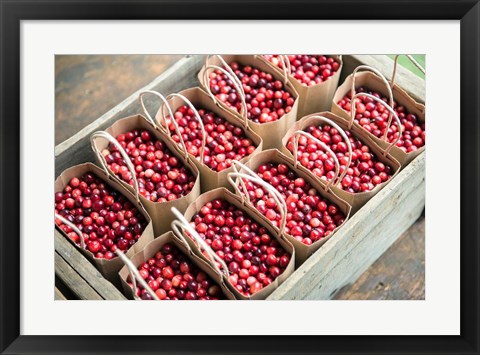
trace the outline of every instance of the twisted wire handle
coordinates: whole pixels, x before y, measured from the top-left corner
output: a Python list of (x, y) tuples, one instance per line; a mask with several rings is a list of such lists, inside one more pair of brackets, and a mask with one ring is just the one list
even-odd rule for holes
[(127, 153), (116, 139), (106, 131), (98, 131), (93, 133), (90, 137), (90, 141), (92, 149), (99, 159), (102, 166), (104, 170), (109, 177), (112, 177), (108, 168), (108, 165), (105, 158), (101, 153), (95, 143), (96, 138), (104, 138), (115, 146), (118, 150), (122, 156), (128, 169), (132, 176), (132, 179), (134, 183), (134, 187), (136, 200), (140, 203), (139, 184), (136, 175), (135, 169)]
[[(170, 209), (176, 218), (171, 224), (172, 229), (175, 235), (180, 238), (188, 245), (182, 234), (182, 231), (187, 231), (192, 237), (199, 247), (199, 248), (204, 250), (207, 254), (210, 260), (212, 265), (220, 275), (224, 274), (228, 277), (230, 276), (228, 268), (224, 260), (219, 257), (211, 248), (200, 236), (194, 228), (190, 224), (180, 212), (174, 206)], [(215, 261), (217, 261), (222, 267), (222, 269), (219, 268)]]
[(59, 219), (62, 223), (68, 226), (79, 236), (80, 240), (80, 244), (83, 249), (87, 248), (86, 247), (86, 246), (83, 234), (77, 226), (59, 214), (55, 213), (55, 218)]
[(154, 300), (160, 300), (159, 298), (144, 279), (143, 279), (135, 266), (131, 261), (121, 250), (117, 248), (115, 252), (120, 259), (122, 260), (129, 270), (132, 281), (134, 293), (134, 297), (137, 298), (136, 294), (137, 292), (137, 288), (135, 280), (139, 282), (150, 295)]

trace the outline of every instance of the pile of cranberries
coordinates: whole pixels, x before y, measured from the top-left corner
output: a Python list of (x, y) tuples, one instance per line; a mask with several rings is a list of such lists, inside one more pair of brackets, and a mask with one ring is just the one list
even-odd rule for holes
[[(218, 172), (230, 168), (232, 160), (240, 160), (253, 153), (256, 148), (251, 139), (247, 138), (243, 129), (230, 123), (223, 118), (210, 111), (201, 108), (197, 108), (199, 114), (204, 125), (206, 136), (206, 145), (204, 155), (204, 163), (211, 169)], [(202, 131), (198, 121), (192, 109), (185, 105), (179, 108), (173, 115), (179, 127), (179, 131), (185, 143), (188, 152), (196, 157), (200, 157), (202, 142)], [(167, 120), (173, 140), (179, 143), (180, 139), (169, 116)]]
[[(379, 138), (383, 138), (390, 113), (383, 104), (379, 103), (368, 97), (364, 96), (356, 97), (356, 115), (354, 120), (370, 133)], [(411, 113), (404, 107), (394, 102), (393, 108), (401, 122), (402, 135), (396, 146), (406, 153), (414, 152), (425, 145), (425, 123), (420, 122), (419, 118), (415, 114)], [(392, 123), (387, 134), (387, 142), (394, 142), (398, 137), (398, 123), (392, 117)], [(351, 91), (345, 97), (338, 102), (339, 106), (349, 114), (351, 110)], [(389, 103), (388, 99), (377, 92), (371, 91), (364, 87), (356, 88), (357, 93), (361, 92), (370, 94), (383, 100), (384, 102)]]
[[(285, 201), (287, 209), (286, 222), (286, 232), (305, 245), (309, 245), (329, 235), (340, 225), (344, 222), (346, 216), (340, 210), (338, 206), (323, 198), (316, 189), (284, 164), (273, 163), (259, 165), (257, 172), (258, 176), (278, 190)], [(275, 226), (280, 227), (281, 223), (281, 216), (280, 211), (274, 200), (263, 187), (259, 187), (250, 181), (245, 179), (245, 185), (251, 201), (259, 212), (266, 216)]]
[[(249, 65), (245, 66), (233, 61), (230, 66), (241, 82), (245, 93), (245, 98), (247, 106), (247, 118), (256, 123), (266, 123), (276, 121), (291, 110), (295, 100), (289, 92), (285, 90), (283, 82), (275, 79), (272, 75)], [(209, 74), (209, 83), (211, 91), (219, 100), (223, 102), (229, 107), (239, 112), (241, 111), (241, 100), (234, 85), (228, 77), (219, 70), (215, 70)]]
[[(327, 80), (338, 71), (340, 64), (336, 59), (330, 56), (322, 55), (289, 55), (287, 56), (291, 66), (291, 75), (300, 82), (303, 86), (312, 86), (323, 82)], [(278, 59), (278, 55), (264, 55), (265, 58), (278, 67), (282, 67), (282, 62)]]
[[(138, 267), (139, 274), (148, 284), (160, 300), (216, 300), (225, 298), (220, 287), (203, 271), (195, 265), (173, 244), (167, 243), (152, 257)], [(137, 289), (137, 296), (144, 300), (151, 300), (154, 298), (136, 281)], [(129, 274), (126, 282), (133, 288), (132, 281)]]
[[(116, 139), (124, 149), (130, 158), (134, 166), (139, 187), (139, 193), (146, 198), (153, 202), (163, 202), (175, 200), (188, 194), (193, 188), (195, 181), (195, 176), (166, 146), (163, 142), (155, 138), (151, 132), (147, 130), (133, 130), (117, 136)], [(122, 155), (114, 145), (110, 144), (102, 153), (111, 171), (120, 178), (133, 186), (133, 182), (131, 174), (127, 167)]]
[[(78, 178), (74, 176), (61, 192), (55, 192), (55, 212), (77, 226), (82, 233), (84, 238), (86, 249), (93, 253), (96, 258), (112, 259), (116, 256), (115, 252), (117, 248), (123, 251), (127, 250), (137, 242), (146, 227), (147, 222), (142, 214), (122, 195), (108, 186), (99, 178), (90, 172)], [(76, 244), (80, 244), (80, 238), (71, 228), (57, 219), (55, 222)]]
[(242, 294), (246, 296), (252, 295), (271, 283), (283, 272), (290, 262), (290, 255), (266, 229), (253, 220), (243, 211), (223, 199), (216, 199), (204, 205), (193, 218), (191, 224), (217, 255), (225, 261), (230, 273), (229, 282)]
[[(375, 154), (371, 152), (370, 148), (357, 138), (353, 136), (350, 130), (344, 130), (350, 141), (352, 148), (352, 156), (351, 163), (341, 183), (338, 187), (350, 193), (365, 192), (370, 191), (380, 184), (388, 180), (392, 175), (393, 171), (391, 167), (379, 161)], [(335, 163), (331, 156), (326, 153), (321, 146), (305, 136), (301, 136), (299, 139), (297, 158), (300, 163), (320, 178), (325, 177), (328, 182), (335, 176)], [(336, 129), (328, 125), (323, 126), (309, 126), (304, 130), (324, 143), (335, 153), (340, 165), (340, 174), (344, 171), (348, 163), (348, 148), (342, 137)], [(293, 153), (293, 137), (287, 142), (287, 148)]]

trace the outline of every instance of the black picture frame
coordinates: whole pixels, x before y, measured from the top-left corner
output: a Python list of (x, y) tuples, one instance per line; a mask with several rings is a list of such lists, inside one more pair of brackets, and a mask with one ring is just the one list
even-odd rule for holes
[[(250, 1), (246, 0), (224, 1), (219, 0), (199, 1), (190, 0), (150, 1), (24, 1), (0, 0), (1, 30), (0, 53), (1, 57), (0, 178), (0, 353), (5, 354), (81, 354), (126, 353), (145, 354), (228, 353), (233, 354), (282, 353), (365, 353), (369, 354), (392, 353), (479, 354), (479, 349), (479, 223), (478, 212), (479, 190), (479, 101), (480, 6), (477, 0), (418, 0), (382, 0), (350, 0)], [(308, 19), (461, 20), (461, 336), (455, 336), (268, 336), (246, 337), (222, 336), (205, 337), (199, 336), (121, 336), (20, 336), (20, 145), (20, 21), (25, 20), (88, 20), (130, 19), (136, 20), (161, 19)]]

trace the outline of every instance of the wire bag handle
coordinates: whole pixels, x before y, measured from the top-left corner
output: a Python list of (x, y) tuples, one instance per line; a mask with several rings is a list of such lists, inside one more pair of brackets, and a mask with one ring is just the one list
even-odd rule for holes
[(59, 214), (55, 213), (55, 218), (60, 220), (61, 222), (69, 227), (79, 236), (80, 240), (80, 244), (83, 249), (87, 249), (86, 248), (85, 240), (83, 234), (77, 226)]
[[(161, 131), (169, 137), (171, 138), (171, 132), (168, 124), (166, 119), (167, 117), (165, 114), (165, 108), (167, 109), (173, 125), (175, 131), (179, 137), (179, 144), (183, 147), (185, 152), (186, 152), (186, 146), (182, 136), (180, 133), (178, 124), (174, 118), (174, 115), (168, 102), (168, 98), (166, 98), (158, 92), (149, 90), (140, 93), (139, 97), (144, 113), (148, 118), (151, 124), (153, 120), (147, 111), (143, 101), (143, 96), (146, 94), (152, 94), (158, 97), (162, 100), (161, 109), (162, 114), (160, 120), (159, 125), (155, 125), (155, 123), (153, 123), (155, 127), (158, 127), (160, 131)], [(189, 153), (185, 153), (185, 159), (189, 160), (188, 159), (188, 154)]]
[[(390, 144), (387, 148), (383, 153), (384, 156), (386, 156), (392, 148), (400, 139), (402, 135), (402, 132), (401, 123), (398, 117), (398, 116), (392, 108), (386, 103), (382, 100), (370, 94), (364, 93), (356, 93), (352, 99), (357, 97), (360, 96), (365, 96), (370, 98), (379, 103), (380, 103), (385, 106), (385, 107), (395, 119), (397, 121), (398, 127), (398, 136), (396, 140)], [(390, 129), (390, 124), (386, 126), (385, 132), (388, 132), (389, 127)], [(356, 111), (355, 110), (353, 105), (352, 108), (352, 112)], [(386, 133), (385, 136), (387, 136)]]
[(159, 298), (144, 279), (143, 279), (135, 266), (132, 262), (121, 250), (117, 248), (115, 252), (121, 260), (122, 260), (129, 270), (132, 280), (135, 298), (137, 298), (136, 294), (137, 292), (137, 288), (135, 280), (139, 282), (142, 286), (150, 295), (154, 300), (160, 300)]
[(309, 133), (304, 131), (299, 130), (294, 132), (292, 136), (293, 142), (293, 151), (294, 161), (295, 167), (298, 167), (298, 147), (300, 136), (303, 136), (310, 140), (314, 141), (315, 144), (319, 145), (333, 158), (335, 166), (335, 174), (333, 178), (329, 182), (328, 180), (324, 190), (328, 191), (335, 180), (336, 181), (338, 178), (340, 169), (340, 165), (335, 153), (324, 143), (319, 140)]
[(289, 76), (291, 76), (291, 64), (289, 59), (287, 55), (278, 55), (278, 57), (281, 63), (282, 63), (282, 67), (284, 75), (284, 85), (287, 85), (289, 82)]
[[(272, 197), (277, 205), (280, 212), (281, 218), (281, 224), (279, 230), (279, 236), (285, 231), (286, 221), (286, 217), (287, 209), (286, 204), (280, 193), (271, 185), (262, 179), (255, 173), (250, 169), (243, 164), (235, 160), (234, 160), (238, 166), (248, 172), (246, 173), (241, 173), (237, 171), (228, 174), (227, 178), (230, 183), (234, 188), (238, 195), (238, 196), (242, 197), (243, 201), (247, 200), (249, 204), (253, 206), (248, 196), (248, 193), (244, 184), (242, 181), (242, 178), (250, 181), (255, 184), (262, 186)], [(239, 179), (245, 192), (243, 195), (238, 185)], [(235, 177), (237, 181), (234, 180)], [(234, 168), (237, 170), (237, 167)]]
[[(283, 55), (277, 54), (276, 57), (279, 61), (280, 62), (276, 64), (270, 61), (266, 58), (265, 59), (265, 55), (255, 55), (253, 56), (257, 59), (262, 56), (265, 60), (269, 61), (273, 66), (276, 66), (282, 69), (283, 73), (283, 84), (286, 86), (291, 84), (289, 79), (289, 75), (291, 75), (291, 67), (290, 62), (287, 55)], [(275, 55), (271, 55), (273, 60), (274, 56)], [(281, 68), (279, 64), (283, 65), (281, 66)]]
[(236, 82), (239, 87), (240, 87), (242, 92), (244, 93), (243, 88), (243, 86), (240, 80), (236, 75), (234, 71), (221, 55), (216, 54), (214, 55), (207, 55), (205, 65), (208, 66), (218, 66), (214, 64), (208, 64), (208, 60), (209, 60), (211, 56), (213, 56), (217, 57), (223, 67), (229, 72), (232, 77), (233, 78), (228, 78), (231, 80)]
[[(244, 171), (249, 175), (259, 179), (262, 181), (265, 181), (259, 177), (257, 173), (256, 173), (244, 164), (237, 160), (232, 160), (232, 166), (235, 173), (240, 173), (242, 169)], [(246, 186), (243, 180), (237, 178), (235, 184), (237, 185), (232, 185), (235, 189), (239, 182), (240, 184), (245, 192), (245, 193), (244, 197), (248, 203), (251, 203), (249, 195), (246, 192), (247, 191)], [(267, 182), (267, 184), (273, 188), (274, 187), (269, 184)], [(280, 200), (284, 200), (281, 197)], [(285, 212), (286, 210), (286, 204), (285, 206)], [(273, 189), (278, 192), (275, 188)], [(238, 190), (235, 191), (239, 192)], [(230, 183), (232, 183), (231, 180)], [(240, 196), (242, 196), (241, 193)]]
[[(397, 70), (398, 62), (398, 57), (402, 55), (400, 54), (396, 54), (394, 60), (394, 64), (392, 76), (390, 84), (392, 89), (393, 89), (395, 83), (395, 79)], [(418, 69), (425, 75), (426, 73), (425, 69), (413, 58), (413, 56), (405, 54), (404, 56), (408, 58), (417, 68)]]
[(342, 182), (345, 176), (347, 171), (350, 167), (351, 166), (353, 150), (351, 144), (350, 140), (346, 133), (344, 129), (343, 129), (336, 123), (332, 120), (326, 117), (318, 115), (312, 115), (314, 116), (310, 116), (323, 122), (329, 125), (337, 130), (344, 140), (347, 146), (349, 155), (347, 164), (335, 183), (335, 185)]
[[(158, 97), (164, 103), (161, 105), (166, 105), (169, 112), (170, 116), (173, 120), (173, 114), (171, 109), (166, 99), (161, 93), (155, 91), (150, 90), (142, 91), (139, 95), (139, 100), (146, 118), (154, 127), (158, 127), (154, 120), (149, 113), (144, 103), (144, 99), (143, 98), (146, 94), (150, 94)], [(162, 117), (163, 121), (164, 122), (159, 122), (158, 128), (163, 132), (170, 136), (171, 134), (165, 117)]]
[[(199, 123), (200, 128), (202, 135), (202, 144), (200, 152), (200, 161), (203, 166), (203, 162), (204, 158), (206, 143), (206, 138), (207, 136), (203, 122), (203, 121), (198, 111), (190, 101), (185, 96), (178, 93), (173, 93), (167, 96), (167, 101), (175, 97), (179, 98), (186, 103), (189, 108), (193, 111), (195, 117)], [(172, 114), (172, 120), (174, 123), (176, 132), (182, 142), (183, 149), (184, 149), (185, 156), (187, 159), (189, 154), (187, 150), (186, 145), (181, 134), (177, 122)], [(169, 107), (168, 105), (167, 103), (167, 107)], [(163, 110), (162, 113), (163, 116)]]
[[(286, 206), (285, 202), (276, 189), (272, 186), (259, 177), (255, 177), (244, 173), (237, 173), (233, 172), (228, 174), (228, 179), (239, 195), (243, 196), (234, 181), (233, 178), (242, 179), (242, 178), (250, 181), (255, 184), (259, 185), (266, 189), (275, 201), (278, 207), (281, 217), (281, 222), (278, 234), (281, 235), (285, 231), (286, 221)], [(245, 192), (245, 196), (249, 193)], [(250, 202), (249, 204), (253, 206)]]
[(216, 105), (220, 106), (218, 100), (212, 92), (210, 86), (210, 81), (208, 71), (210, 69), (218, 70), (224, 74), (232, 83), (235, 87), (238, 95), (239, 95), (241, 102), (241, 109), (239, 113), (244, 119), (244, 127), (249, 129), (249, 124), (247, 114), (247, 107), (245, 97), (245, 95), (242, 84), (237, 82), (234, 77), (238, 79), (234, 73), (233, 77), (226, 69), (213, 65), (209, 65), (205, 68), (204, 75), (204, 79), (206, 90)]
[[(358, 71), (361, 70), (371, 71), (377, 75), (385, 85), (388, 93), (390, 102), (390, 106), (393, 107), (393, 103), (394, 103), (392, 90), (389, 83), (385, 77), (381, 72), (376, 69), (366, 65), (360, 65), (353, 70), (352, 76), (351, 97), (352, 95), (351, 106), (356, 106), (355, 100), (354, 102), (353, 97), (356, 93), (355, 84), (355, 76)], [(355, 114), (351, 114), (351, 115), (348, 127), (350, 129), (352, 126), (355, 118)], [(390, 122), (392, 115), (389, 115), (389, 121)], [(355, 111), (352, 108), (351, 113)], [(387, 137), (385, 135), (384, 139)]]
[(168, 124), (166, 119), (165, 110), (165, 106), (168, 111), (168, 113), (171, 118), (175, 131), (179, 137), (180, 142), (179, 142), (184, 149), (185, 155), (185, 159), (188, 160), (188, 155), (185, 143), (181, 134), (180, 133), (178, 125), (174, 117), (173, 111), (168, 103), (168, 97), (166, 98), (158, 92), (150, 90), (140, 93), (139, 97), (144, 113), (150, 122), (154, 127), (158, 127), (157, 126), (152, 118), (148, 112), (144, 104), (143, 97), (146, 94), (151, 94), (156, 96), (161, 99), (162, 102), (161, 107), (162, 111), (161, 120), (159, 123), (158, 128), (164, 133), (170, 137), (171, 137), (171, 132)]
[(112, 135), (105, 131), (98, 131), (93, 133), (90, 137), (90, 141), (92, 149), (99, 158), (100, 162), (106, 173), (110, 177), (112, 177), (108, 168), (108, 165), (105, 158), (98, 148), (95, 144), (95, 140), (98, 138), (104, 138), (116, 147), (122, 156), (131, 175), (133, 180), (136, 200), (140, 203), (139, 184), (136, 175), (135, 169), (127, 153), (120, 144)]
[[(230, 276), (228, 268), (224, 260), (219, 257), (211, 248), (200, 236), (194, 228), (190, 224), (180, 212), (174, 206), (170, 209), (176, 218), (171, 224), (172, 230), (177, 237), (180, 238), (186, 242), (182, 234), (182, 230), (183, 232), (187, 231), (191, 237), (196, 243), (200, 249), (206, 252), (211, 262), (211, 264), (217, 272), (221, 275)], [(222, 266), (221, 270), (216, 263), (217, 262)]]

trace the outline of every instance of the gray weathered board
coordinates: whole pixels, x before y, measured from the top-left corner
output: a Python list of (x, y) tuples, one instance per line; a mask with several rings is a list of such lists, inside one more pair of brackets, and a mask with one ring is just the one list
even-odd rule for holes
[[(330, 299), (341, 288), (354, 281), (406, 230), (416, 221), (421, 214), (425, 204), (425, 153), (422, 153), (396, 176), (392, 181), (363, 207), (326, 243), (287, 279), (277, 290), (268, 297), (269, 300), (294, 299)], [(89, 142), (89, 136), (95, 131), (107, 128), (117, 120), (141, 112), (138, 95), (141, 91), (148, 90), (159, 91), (165, 95), (198, 85), (197, 74), (204, 62), (205, 57), (200, 55), (184, 57), (145, 87), (135, 93), (72, 137), (55, 147), (55, 170), (57, 176), (68, 167), (88, 161), (95, 161)], [(67, 240), (55, 229), (55, 255), (56, 275), (75, 297), (82, 299), (103, 299), (118, 300), (126, 298), (110, 282), (106, 281), (89, 261)], [(390, 79), (394, 63), (388, 56), (345, 55), (341, 81), (358, 65), (365, 64), (375, 67)], [(396, 81), (418, 101), (425, 102), (425, 82), (402, 67), (398, 68)], [(146, 105), (152, 113), (158, 109), (159, 103), (150, 96), (146, 100)], [(65, 299), (64, 295), (56, 287), (55, 292), (56, 299)]]

